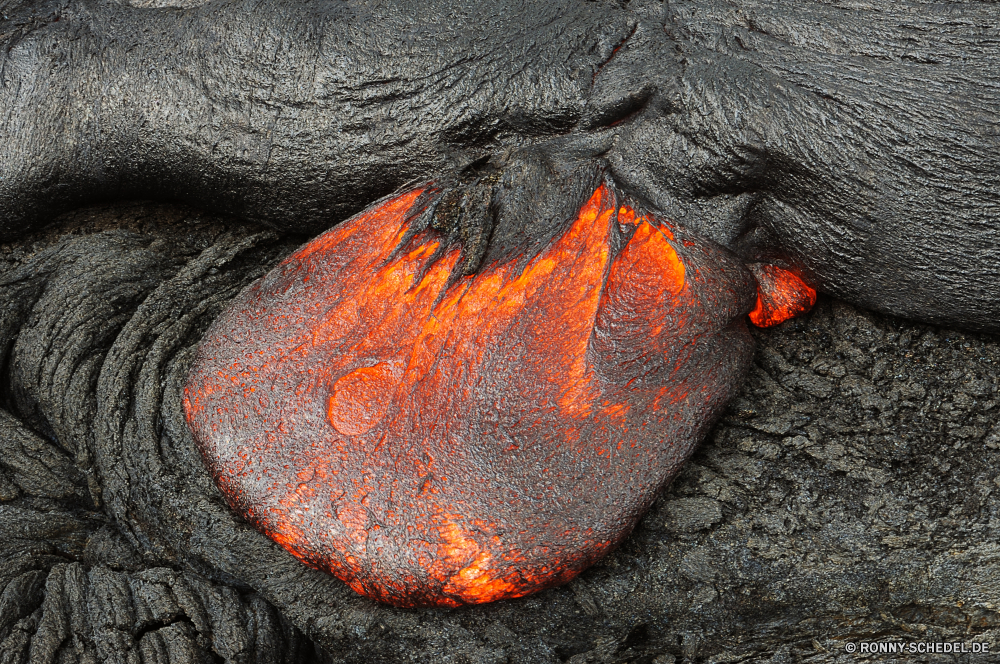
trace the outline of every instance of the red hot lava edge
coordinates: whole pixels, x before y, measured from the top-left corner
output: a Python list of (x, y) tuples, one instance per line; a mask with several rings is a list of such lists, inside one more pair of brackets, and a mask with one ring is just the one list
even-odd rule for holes
[(817, 292), (792, 271), (776, 265), (761, 263), (753, 263), (748, 266), (758, 282), (758, 293), (756, 305), (750, 313), (750, 322), (759, 327), (770, 327), (807, 312), (816, 304)]
[(518, 597), (568, 581), (622, 541), (739, 389), (753, 354), (746, 321), (756, 295), (755, 279), (734, 255), (641, 210), (620, 203), (610, 185), (601, 185), (549, 247), (527, 262), (490, 263), (474, 275), (453, 278), (461, 248), (442, 249), (436, 231), (409, 232), (414, 207), (428, 198), (420, 188), (380, 203), (310, 242), (235, 299), (204, 336), (191, 370), (184, 398), (185, 415), (214, 480), (232, 507), (305, 564), (328, 571), (365, 596), (398, 606), (458, 606)]

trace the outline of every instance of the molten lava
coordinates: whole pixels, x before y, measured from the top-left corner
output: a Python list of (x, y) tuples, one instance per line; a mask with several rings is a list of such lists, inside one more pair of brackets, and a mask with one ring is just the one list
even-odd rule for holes
[(758, 281), (758, 294), (755, 308), (750, 313), (751, 322), (758, 327), (770, 327), (781, 323), (793, 317), (809, 311), (815, 304), (818, 294), (800, 278), (789, 270), (770, 264), (754, 263), (748, 266)]
[(602, 185), (548, 246), (528, 261), (486, 264), (477, 274), (455, 278), (462, 248), (442, 246), (436, 230), (411, 231), (412, 208), (426, 199), (416, 190), (381, 203), (304, 246), (232, 303), (206, 334), (192, 368), (184, 399), (187, 419), (217, 485), (235, 510), (306, 564), (333, 573), (362, 595), (400, 606), (454, 606), (517, 597), (567, 581), (621, 542), (739, 387), (753, 351), (744, 320), (754, 294), (752, 275), (728, 252), (619, 201), (609, 185)]

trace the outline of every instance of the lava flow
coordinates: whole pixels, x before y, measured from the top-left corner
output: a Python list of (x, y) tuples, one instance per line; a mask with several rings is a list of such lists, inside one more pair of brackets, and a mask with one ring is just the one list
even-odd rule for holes
[(187, 419), (217, 485), (235, 510), (306, 564), (333, 573), (362, 595), (399, 606), (454, 606), (517, 597), (567, 581), (620, 543), (739, 388), (753, 353), (745, 321), (755, 294), (753, 277), (734, 256), (657, 218), (620, 202), (609, 184), (601, 185), (553, 241), (531, 260), (488, 264), (472, 276), (455, 276), (462, 248), (444, 246), (436, 230), (411, 231), (412, 209), (428, 199), (416, 190), (383, 202), (310, 242), (238, 297), (207, 331), (192, 368), (183, 400)]

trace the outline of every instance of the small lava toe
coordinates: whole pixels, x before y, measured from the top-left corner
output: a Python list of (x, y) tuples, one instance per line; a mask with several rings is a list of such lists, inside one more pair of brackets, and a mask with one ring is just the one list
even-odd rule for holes
[(748, 266), (758, 282), (758, 292), (756, 305), (750, 313), (750, 322), (759, 327), (770, 327), (781, 323), (794, 317), (809, 312), (816, 303), (817, 292), (792, 271), (775, 265), (760, 263), (754, 263)]

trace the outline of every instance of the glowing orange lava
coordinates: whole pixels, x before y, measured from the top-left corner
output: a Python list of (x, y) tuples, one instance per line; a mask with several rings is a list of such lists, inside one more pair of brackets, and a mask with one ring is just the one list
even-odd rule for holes
[(770, 327), (781, 323), (791, 318), (811, 310), (816, 301), (817, 293), (796, 275), (788, 270), (774, 265), (755, 263), (748, 266), (758, 281), (758, 294), (755, 308), (750, 313), (751, 322), (758, 327)]
[(237, 511), (305, 563), (335, 574), (360, 594), (400, 606), (455, 606), (516, 597), (567, 581), (618, 544), (677, 470), (740, 384), (753, 350), (744, 321), (753, 298), (753, 278), (731, 255), (631, 206), (621, 205), (610, 186), (602, 184), (545, 249), (526, 262), (491, 263), (474, 275), (452, 278), (462, 252), (431, 229), (410, 233), (409, 214), (423, 192), (413, 191), (384, 202), (307, 244), (234, 301), (206, 334), (191, 371), (184, 402), (188, 422), (219, 488)]

